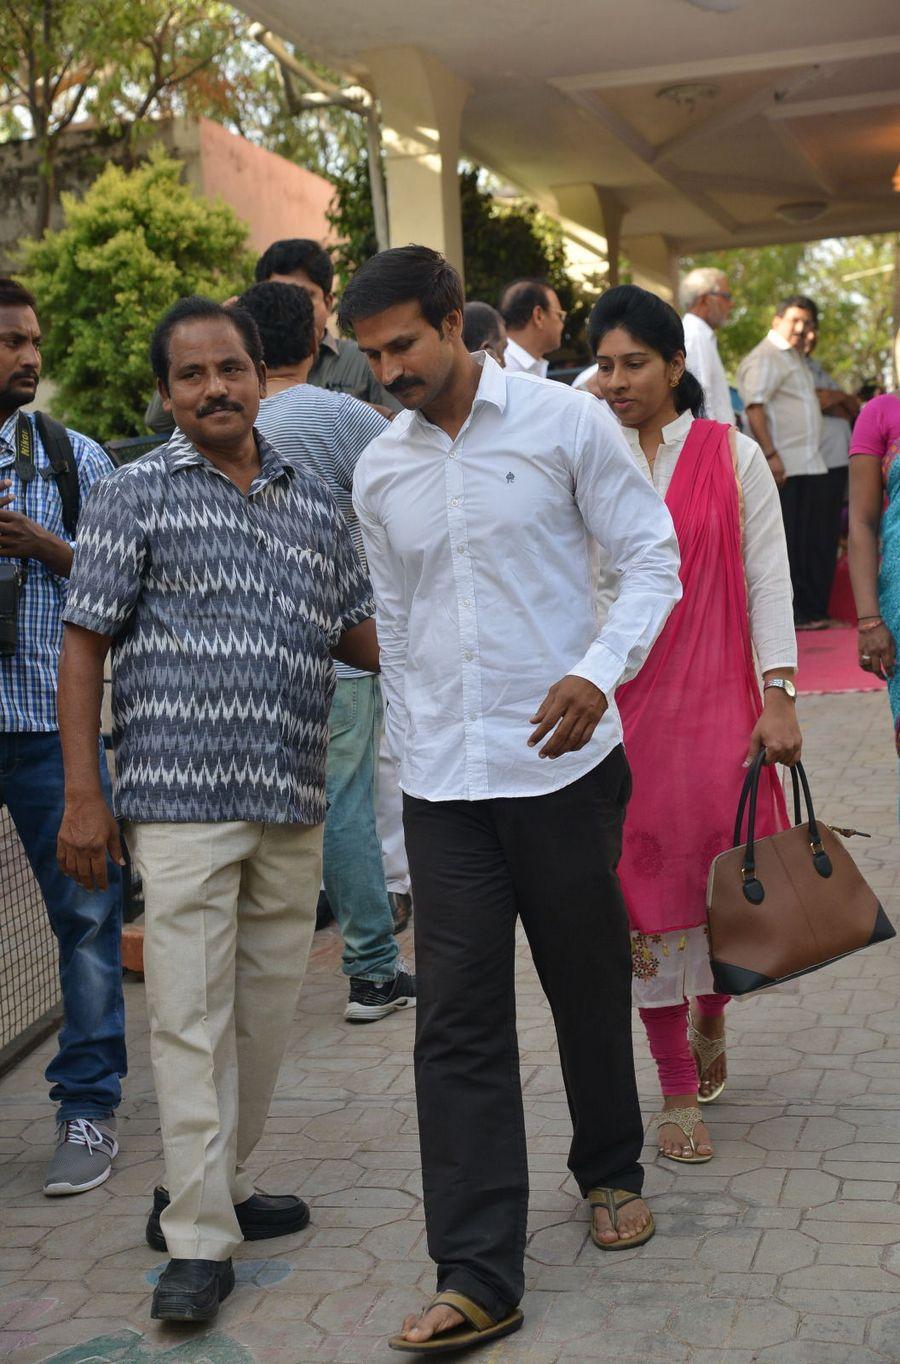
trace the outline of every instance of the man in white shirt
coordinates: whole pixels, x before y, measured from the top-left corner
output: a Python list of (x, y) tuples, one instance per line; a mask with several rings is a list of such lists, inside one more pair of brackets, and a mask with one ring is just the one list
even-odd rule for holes
[(537, 279), (519, 279), (506, 286), (501, 297), (499, 309), (506, 326), (508, 341), (505, 357), (505, 367), (512, 372), (523, 371), (546, 379), (549, 365), (545, 357), (560, 348), (567, 312), (562, 309), (557, 293), (547, 284)]
[(853, 424), (860, 411), (860, 402), (854, 395), (844, 392), (813, 355), (818, 341), (818, 330), (812, 329), (806, 333), (804, 348), (805, 360), (813, 380), (822, 415), (822, 432), (820, 450), (827, 472), (826, 479), (816, 481), (822, 497), (819, 515), (821, 520), (820, 563), (812, 574), (819, 593), (815, 611), (818, 617), (826, 617), (836, 570), (842, 510), (847, 493), (849, 454)]
[[(615, 871), (630, 780), (613, 693), (618, 682), (637, 673), (680, 592), (677, 545), (668, 511), (635, 467), (613, 418), (591, 397), (537, 377), (501, 370), (488, 355), (469, 356), (461, 339), (463, 298), (461, 279), (442, 257), (424, 246), (382, 251), (363, 266), (344, 291), (341, 312), (380, 381), (407, 409), (370, 445), (357, 466), (353, 492), (375, 588), (388, 735), (399, 765), (414, 900), (418, 983), (416, 1079), (429, 1250), (438, 1266), (438, 1297), (420, 1318), (407, 1317), (399, 1343), (405, 1347), (470, 1324), (479, 1342), (520, 1326), (528, 1186), (515, 1019), (515, 924), (521, 916), (556, 1025), (574, 1130), (569, 1166), (594, 1208), (593, 1236), (601, 1248), (639, 1244), (653, 1233), (652, 1219), (642, 1200), (641, 1132), (630, 1039), (630, 963), (626, 915)], [(599, 636), (594, 623), (588, 556), (592, 536), (603, 545), (621, 576), (620, 593)]]
[(680, 293), (686, 348), (686, 366), (703, 387), (707, 418), (734, 426), (734, 415), (728, 382), (718, 349), (716, 332), (728, 319), (733, 303), (727, 276), (721, 271), (708, 267), (701, 267), (690, 272), (682, 282)]
[(821, 558), (821, 480), (826, 480), (826, 466), (821, 454), (821, 413), (813, 379), (804, 359), (805, 336), (818, 323), (817, 305), (804, 295), (793, 295), (781, 301), (768, 334), (741, 362), (736, 379), (753, 437), (760, 445), (780, 490), (793, 586), (795, 623), (798, 629), (823, 629), (828, 623), (822, 615), (817, 586), (817, 568)]

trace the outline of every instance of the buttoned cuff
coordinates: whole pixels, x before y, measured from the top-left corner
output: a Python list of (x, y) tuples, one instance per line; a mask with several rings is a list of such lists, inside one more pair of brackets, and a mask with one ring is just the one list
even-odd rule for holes
[(616, 687), (621, 679), (625, 670), (625, 663), (600, 640), (593, 644), (584, 657), (577, 665), (569, 670), (570, 675), (581, 677), (592, 683), (602, 691), (607, 701), (611, 700)]

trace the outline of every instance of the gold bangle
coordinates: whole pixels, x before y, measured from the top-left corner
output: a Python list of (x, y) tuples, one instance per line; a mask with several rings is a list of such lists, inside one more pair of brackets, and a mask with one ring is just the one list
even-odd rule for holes
[(884, 625), (883, 617), (867, 618), (870, 622), (865, 625), (858, 625), (858, 633), (868, 633), (873, 631)]

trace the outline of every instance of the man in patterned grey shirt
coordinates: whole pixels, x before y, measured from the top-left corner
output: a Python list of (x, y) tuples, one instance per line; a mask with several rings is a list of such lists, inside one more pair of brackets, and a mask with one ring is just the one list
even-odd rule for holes
[(176, 304), (158, 326), (150, 353), (161, 394), (178, 424), (168, 445), (99, 482), (83, 513), (66, 609), (59, 699), (67, 800), (58, 842), (61, 867), (87, 889), (106, 882), (106, 854), (121, 862), (117, 824), (104, 799), (96, 772), (97, 721), (104, 657), (113, 648), (113, 712), (117, 770), (116, 804), (145, 894), (145, 970), (153, 1058), (168, 1185), (157, 1190), (146, 1236), (173, 1256), (154, 1293), (152, 1316), (166, 1320), (211, 1320), (235, 1283), (230, 1256), (242, 1240), (289, 1234), (307, 1224), (310, 1210), (297, 1198), (256, 1193), (245, 1165), (262, 1132), (309, 951), (320, 879), (329, 708), (335, 684), (333, 658), (375, 671), (378, 665), (370, 589), (339, 511), (324, 484), (281, 456), (253, 427), (266, 382), (260, 339), (252, 317), (195, 297)]

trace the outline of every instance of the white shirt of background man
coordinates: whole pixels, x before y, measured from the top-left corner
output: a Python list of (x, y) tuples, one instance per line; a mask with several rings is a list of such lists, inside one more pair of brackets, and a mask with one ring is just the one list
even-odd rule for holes
[[(419, 412), (404, 412), (366, 449), (355, 470), (354, 495), (376, 599), (388, 739), (405, 793), (431, 801), (540, 795), (564, 787), (589, 772), (621, 742), (622, 728), (612, 696), (617, 685), (638, 671), (681, 592), (677, 544), (669, 512), (634, 462), (617, 423), (594, 398), (561, 384), (503, 370), (483, 354), (481, 379), (470, 414), (454, 441)], [(551, 685), (569, 673), (586, 678), (608, 696), (610, 707), (583, 750), (545, 761), (527, 744), (534, 714)], [(591, 536), (601, 542), (619, 578), (619, 595), (598, 635), (593, 614), (589, 558)]]
[(507, 347), (504, 357), (506, 369), (511, 372), (526, 372), (545, 379), (549, 369), (549, 362), (546, 358), (535, 357), (509, 335)]
[(703, 386), (707, 418), (732, 425), (735, 421), (728, 382), (718, 349), (715, 330), (702, 318), (693, 312), (687, 312), (683, 319), (686, 347), (686, 367)]

